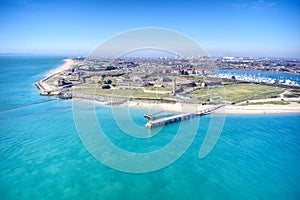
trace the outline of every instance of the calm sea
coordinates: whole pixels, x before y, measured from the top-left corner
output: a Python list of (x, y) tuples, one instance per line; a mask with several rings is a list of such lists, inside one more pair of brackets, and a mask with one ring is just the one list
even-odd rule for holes
[[(46, 72), (62, 64), (62, 57), (22, 56), (0, 56), (0, 181), (0, 199), (105, 199), (151, 199), (155, 200), (170, 199), (293, 199), (300, 199), (300, 114), (270, 115), (227, 115), (225, 125), (218, 143), (210, 154), (203, 159), (198, 159), (198, 153), (210, 121), (210, 116), (202, 117), (195, 140), (183, 156), (171, 165), (158, 171), (142, 174), (133, 174), (120, 172), (105, 166), (95, 159), (84, 147), (77, 133), (74, 123), (72, 111), (72, 101), (58, 100), (54, 98), (42, 97), (32, 84), (45, 76)], [(132, 140), (129, 136), (124, 136), (121, 130), (116, 128), (110, 107), (96, 106), (96, 114), (104, 117), (101, 123), (103, 128), (110, 131), (106, 131), (108, 137), (118, 145), (131, 151), (138, 150), (153, 150), (167, 144), (174, 136), (174, 125), (168, 126), (150, 142)], [(138, 124), (142, 125), (146, 122), (141, 116), (146, 110), (134, 109), (129, 109), (133, 120)]]

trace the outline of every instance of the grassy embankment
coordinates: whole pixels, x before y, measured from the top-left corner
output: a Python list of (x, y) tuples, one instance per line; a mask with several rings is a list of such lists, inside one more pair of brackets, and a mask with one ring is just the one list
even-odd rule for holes
[[(75, 88), (75, 92), (86, 94), (102, 96), (113, 97), (122, 97), (129, 98), (127, 97), (140, 98), (152, 98), (150, 99), (156, 98), (156, 94), (154, 93), (145, 93), (143, 90), (139, 89), (133, 90), (135, 89), (100, 89), (98, 85), (94, 84), (95, 85), (88, 84), (90, 85), (85, 85), (85, 87), (81, 87)], [(169, 96), (169, 94), (157, 94), (158, 98), (164, 98)]]

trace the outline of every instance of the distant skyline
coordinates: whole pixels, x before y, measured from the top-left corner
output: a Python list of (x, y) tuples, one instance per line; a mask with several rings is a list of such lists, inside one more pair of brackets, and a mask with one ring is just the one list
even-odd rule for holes
[(266, 57), (285, 57), (300, 58), (300, 1), (279, 0), (275, 1), (260, 0), (248, 1), (231, 0), (227, 1), (154, 1), (145, 2), (141, 1), (68, 1), (0, 0), (0, 53), (70, 54), (77, 54), (86, 55), (104, 41), (112, 36), (124, 31), (144, 27), (160, 27), (174, 30), (182, 33), (190, 37), (200, 44), (210, 56), (243, 56)]

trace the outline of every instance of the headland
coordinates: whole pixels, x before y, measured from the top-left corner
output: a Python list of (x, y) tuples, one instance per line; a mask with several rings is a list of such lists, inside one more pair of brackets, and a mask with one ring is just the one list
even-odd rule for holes
[(143, 59), (131, 58), (116, 59), (102, 58), (85, 59), (79, 58), (65, 59), (65, 63), (59, 67), (49, 72), (45, 78), (35, 84), (40, 91), (40, 95), (51, 96), (56, 96), (63, 99), (71, 99), (105, 105), (134, 107), (139, 108), (158, 109), (184, 113), (192, 113), (211, 108), (225, 104), (225, 113), (246, 114), (296, 113), (300, 113), (300, 88), (293, 85), (286, 85), (250, 82), (244, 80), (240, 80), (224, 78), (210, 77), (216, 72), (210, 68), (206, 68), (203, 59), (198, 61), (192, 60)]

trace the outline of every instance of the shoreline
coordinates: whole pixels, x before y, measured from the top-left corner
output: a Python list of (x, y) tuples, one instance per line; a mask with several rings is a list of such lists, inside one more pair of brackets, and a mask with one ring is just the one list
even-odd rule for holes
[[(246, 105), (242, 106), (234, 105), (227, 105), (222, 109), (218, 109), (212, 112), (214, 113), (225, 114), (241, 114), (245, 115), (254, 114), (291, 114), (300, 113), (300, 104), (296, 102), (291, 102), (287, 105), (274, 105), (270, 104), (260, 105)], [(191, 104), (189, 105), (177, 103), (171, 104), (173, 103), (154, 103), (134, 101), (127, 102), (119, 105), (110, 105), (109, 102), (102, 102), (94, 100), (79, 98), (75, 98), (71, 101), (77, 101), (113, 107), (113, 106), (117, 107), (140, 108), (144, 109), (163, 110), (173, 112), (195, 112), (201, 110), (209, 109), (215, 105), (196, 105)], [(182, 105), (185, 105), (184, 108), (182, 108)]]
[(258, 105), (246, 105), (242, 106), (236, 105), (227, 105), (225, 108), (225, 112), (228, 114), (283, 114), (300, 113), (300, 104), (296, 102), (290, 102), (290, 104), (286, 105), (274, 105), (270, 104)]
[[(202, 110), (208, 109), (216, 105), (202, 105), (192, 104), (170, 103), (166, 103), (148, 102), (136, 100), (130, 101), (125, 100), (121, 103), (117, 103), (112, 105), (110, 101), (99, 101), (92, 99), (87, 99), (79, 97), (73, 97), (73, 101), (78, 101), (108, 106), (116, 106), (148, 109), (163, 110), (174, 112), (180, 112), (184, 113), (191, 112), (189, 113), (196, 112)], [(227, 105), (222, 109), (218, 109), (212, 112), (214, 113), (235, 114), (275, 114), (296, 113), (300, 113), (300, 98), (298, 102), (294, 102), (290, 101), (289, 104), (285, 105), (264, 104), (260, 105)], [(56, 68), (51, 70), (47, 73), (45, 78), (35, 83), (35, 85), (40, 91), (40, 95), (51, 96), (59, 96), (60, 91), (56, 88), (48, 84), (47, 80), (71, 68), (74, 64), (74, 60), (70, 59), (63, 59), (64, 63)], [(269, 100), (267, 99), (254, 100), (256, 101), (263, 102)]]
[(40, 95), (45, 96), (56, 96), (60, 93), (59, 92), (57, 89), (50, 85), (46, 83), (47, 80), (57, 75), (58, 74), (63, 72), (67, 70), (72, 66), (73, 66), (74, 62), (72, 59), (63, 59), (64, 63), (56, 68), (46, 73), (46, 77), (39, 81), (34, 84), (40, 91)]
[(52, 70), (47, 73), (45, 78), (41, 80), (44, 81), (45, 81), (50, 78), (60, 73), (69, 69), (74, 63), (75, 62), (71, 59), (64, 59), (64, 61), (63, 59), (64, 63), (56, 68)]

